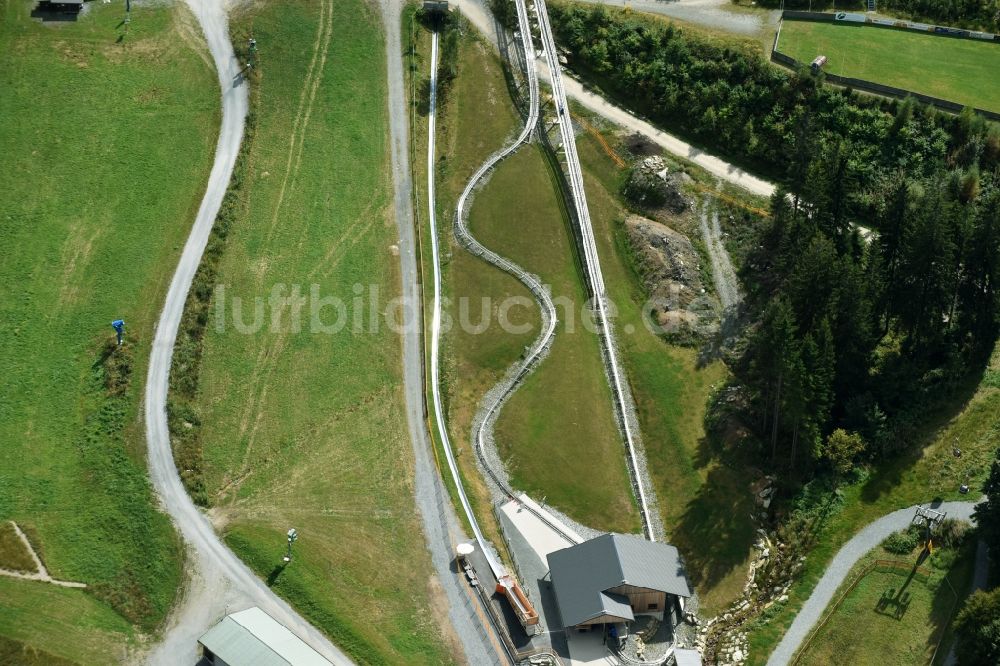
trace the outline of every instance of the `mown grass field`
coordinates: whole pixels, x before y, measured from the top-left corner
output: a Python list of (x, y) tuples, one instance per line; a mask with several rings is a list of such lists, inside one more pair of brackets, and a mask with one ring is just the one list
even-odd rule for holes
[[(849, 663), (861, 666), (880, 666), (887, 664), (902, 666), (923, 666), (930, 663), (942, 663), (947, 651), (946, 631), (954, 613), (968, 593), (974, 566), (975, 544), (970, 542), (957, 550), (939, 550), (927, 559), (918, 570), (913, 570), (919, 552), (904, 556), (892, 555), (878, 547), (855, 565), (834, 597), (834, 601), (824, 612), (825, 624), (818, 629), (796, 663), (804, 666), (820, 666), (833, 663)], [(876, 560), (899, 562), (899, 566), (877, 565)], [(863, 574), (852, 590), (848, 587)], [(939, 642), (942, 646), (934, 658)]]
[[(551, 353), (504, 407), (497, 425), (497, 442), (516, 487), (545, 500), (585, 525), (619, 531), (637, 531), (639, 524), (624, 463), (624, 448), (616, 428), (597, 338), (579, 325), (580, 306), (585, 298), (567, 220), (551, 172), (538, 148), (530, 145), (503, 164), (475, 197), (470, 210), (470, 228), (481, 242), (535, 272), (553, 286), (553, 295), (571, 299), (577, 330), (569, 335), (561, 325)], [(495, 49), (483, 43), (470, 26), (460, 45), (459, 73), (438, 117), (438, 223), (444, 248), (445, 291), (452, 303), (447, 310), (455, 324), (444, 340), (449, 429), (468, 488), (472, 489), (480, 518), (496, 536), (488, 491), (476, 468), (471, 441), (471, 422), (481, 399), (538, 334), (539, 310), (529, 291), (513, 278), (477, 258), (453, 242), (454, 205), (468, 179), (483, 160), (520, 130), (522, 122), (514, 110)], [(425, 179), (426, 123), (420, 118), (415, 124), (415, 172), (420, 193)], [(509, 309), (510, 323), (525, 327), (521, 332), (505, 331), (498, 323), (498, 309), (505, 297), (521, 298), (524, 304)], [(418, 27), (418, 82), (427, 79), (429, 33)], [(418, 218), (423, 218), (425, 281), (430, 279), (424, 198), (418, 207)], [(473, 326), (483, 320), (483, 298), (490, 299), (487, 307), (489, 325), (475, 331), (460, 325), (463, 315)]]
[(804, 63), (810, 63), (818, 54), (826, 55), (829, 59), (825, 69), (834, 74), (862, 79), (897, 87), (992, 111), (1000, 111), (1000, 86), (996, 85), (995, 73), (1000, 66), (1000, 45), (977, 40), (951, 38), (909, 31), (870, 26), (802, 21), (783, 21), (781, 29), (778, 50)]
[[(578, 135), (578, 148), (586, 174), (588, 199), (609, 295), (618, 310), (616, 326), (619, 345), (636, 402), (646, 453), (668, 540), (682, 551), (690, 580), (695, 585), (706, 616), (730, 603), (741, 591), (754, 528), (748, 515), (752, 500), (745, 474), (733, 464), (726, 464), (731, 456), (706, 436), (704, 424), (709, 397), (728, 378), (728, 371), (722, 361), (699, 362), (697, 349), (670, 344), (651, 333), (643, 321), (642, 309), (646, 296), (632, 264), (622, 223), (626, 213), (615, 194), (622, 174), (591, 133)], [(691, 240), (699, 241), (695, 231)]]
[[(467, 181), (482, 161), (519, 127), (497, 55), (474, 30), (464, 32), (459, 44), (458, 72), (450, 91), (440, 97), (437, 122), (437, 216), (441, 247), (445, 312), (458, 324), (462, 316), (464, 298), (469, 321), (477, 324), (481, 320), (480, 295), (487, 295), (496, 303), (511, 295), (530, 299), (532, 294), (517, 281), (476, 258), (451, 241), (455, 203)], [(442, 376), (448, 413), (448, 427), (465, 488), (481, 526), (495, 545), (504, 546), (492, 509), (489, 490), (477, 467), (471, 440), (472, 421), (480, 399), (537, 334), (538, 309), (520, 309), (510, 314), (515, 324), (529, 323), (532, 329), (522, 335), (506, 333), (494, 325), (473, 336), (457, 325), (443, 336)], [(429, 76), (431, 32), (416, 19), (416, 7), (411, 4), (404, 18), (404, 39), (411, 43), (410, 63), (411, 133), (415, 198), (415, 217), (420, 235), (425, 295), (432, 293), (431, 249), (427, 218), (426, 161), (427, 138), (426, 103), (421, 94)], [(428, 422), (439, 455), (443, 455), (433, 422)], [(445, 485), (453, 489), (450, 475), (444, 467)], [(426, 332), (429, 336), (429, 316), (425, 316)]]
[(555, 180), (538, 147), (531, 145), (499, 166), (488, 185), (477, 197), (470, 214), (470, 227), (483, 243), (537, 275), (550, 287), (560, 315), (550, 354), (513, 395), (497, 421), (496, 438), (500, 454), (508, 463), (512, 482), (590, 527), (619, 532), (639, 531), (640, 523), (625, 463), (625, 447), (614, 419), (612, 396), (604, 370), (598, 336), (583, 325), (587, 295), (571, 229)]
[[(1000, 371), (1000, 348), (998, 346), (977, 388), (973, 387), (967, 403), (935, 416), (924, 447), (888, 463), (862, 482), (842, 489), (843, 507), (825, 526), (798, 579), (789, 592), (789, 602), (771, 620), (756, 627), (750, 636), (751, 664), (763, 664), (824, 572), (827, 564), (842, 544), (868, 523), (894, 510), (937, 499), (974, 501), (987, 475), (996, 450), (1000, 445), (1000, 421), (995, 417), (1000, 411), (1000, 387), (995, 379)], [(973, 490), (968, 496), (959, 493), (960, 484), (968, 484)], [(962, 450), (962, 458), (955, 458), (951, 450), (956, 446)]]
[[(402, 403), (399, 339), (382, 316), (399, 290), (389, 154), (384, 42), (376, 7), (360, 0), (315, 2), (265, 2), (235, 13), (232, 24), (238, 42), (253, 31), (260, 51), (254, 104), (257, 123), (243, 188), (239, 221), (232, 229), (218, 272), (229, 296), (213, 302), (213, 318), (206, 334), (200, 381), (205, 480), (212, 514), (230, 546), (278, 592), (360, 663), (447, 663), (449, 638), (412, 494), (412, 453)], [(266, 307), (263, 327), (238, 327), (233, 319), (233, 297), (244, 298), (243, 323), (253, 323), (252, 298), (268, 299), (275, 285), (309, 296), (313, 284), (322, 297), (340, 297), (350, 311), (344, 330), (327, 333), (312, 325), (310, 304), (302, 308), (301, 331), (291, 324), (291, 306)], [(299, 532), (293, 563), (281, 569), (286, 531), (294, 526)], [(321, 312), (324, 326), (337, 320), (336, 307)], [(215, 325), (221, 307), (227, 318), (226, 326)], [(272, 315), (280, 310), (282, 320), (272, 328)], [(354, 314), (363, 315), (356, 330)]]
[[(134, 6), (128, 35), (121, 26), (122, 6), (91, 3), (79, 22), (44, 25), (28, 18), (32, 3), (6, 1), (0, 4), (0, 137), (5, 159), (0, 174), (0, 317), (0, 442), (0, 520), (14, 520), (28, 533), (54, 578), (87, 582), (86, 591), (0, 578), (0, 633), (6, 650), (39, 651), (85, 664), (121, 661), (140, 635), (153, 632), (165, 616), (181, 583), (182, 548), (166, 517), (158, 511), (147, 479), (140, 402), (149, 344), (166, 288), (202, 195), (214, 151), (218, 122), (218, 83), (194, 19), (183, 6)], [(127, 324), (126, 346), (105, 357), (105, 344), (114, 337), (109, 323), (120, 316)]]

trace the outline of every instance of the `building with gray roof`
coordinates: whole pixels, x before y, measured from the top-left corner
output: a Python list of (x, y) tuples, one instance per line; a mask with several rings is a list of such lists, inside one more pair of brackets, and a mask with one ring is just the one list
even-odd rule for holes
[(648, 541), (635, 536), (608, 534), (549, 554), (547, 558), (555, 597), (564, 627), (584, 628), (590, 625), (633, 621), (637, 614), (659, 614), (683, 609), (683, 600), (692, 595), (676, 548), (668, 544)]
[(258, 607), (253, 607), (225, 617), (198, 640), (202, 647), (203, 662), (215, 666), (333, 666), (330, 662), (294, 634), (287, 628)]

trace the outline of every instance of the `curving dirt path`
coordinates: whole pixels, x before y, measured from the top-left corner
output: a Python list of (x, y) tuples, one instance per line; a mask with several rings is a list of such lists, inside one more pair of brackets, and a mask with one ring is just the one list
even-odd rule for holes
[(789, 663), (815, 624), (819, 621), (834, 595), (856, 562), (891, 534), (909, 526), (918, 506), (928, 506), (936, 510), (946, 512), (948, 517), (970, 521), (975, 504), (971, 502), (944, 502), (939, 504), (919, 505), (897, 510), (867, 525), (840, 549), (829, 564), (825, 572), (782, 639), (768, 659), (767, 666), (784, 666)]
[(350, 660), (323, 635), (270, 590), (237, 556), (224, 545), (205, 516), (194, 504), (185, 491), (174, 464), (167, 425), (166, 404), (170, 366), (175, 341), (185, 302), (231, 176), (242, 138), (248, 106), (248, 95), (229, 38), (227, 18), (222, 0), (187, 0), (205, 35), (218, 73), (221, 89), (222, 123), (213, 166), (202, 202), (169, 288), (165, 304), (158, 323), (152, 348), (145, 394), (145, 418), (150, 476), (164, 509), (170, 514), (188, 546), (188, 585), (170, 617), (162, 642), (153, 648), (147, 658), (147, 663), (173, 666), (196, 663), (196, 639), (224, 614), (254, 605), (259, 606), (336, 664), (351, 664)]
[(720, 223), (718, 209), (711, 209), (711, 222), (709, 222), (709, 210), (711, 206), (711, 202), (707, 196), (702, 199), (699, 209), (700, 228), (710, 259), (716, 292), (724, 312), (724, 316), (733, 314), (742, 299), (739, 281), (724, 244)]

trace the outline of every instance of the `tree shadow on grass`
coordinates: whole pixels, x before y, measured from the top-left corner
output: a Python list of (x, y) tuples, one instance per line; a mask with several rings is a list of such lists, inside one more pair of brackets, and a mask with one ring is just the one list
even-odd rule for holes
[[(861, 499), (867, 503), (872, 503), (901, 486), (905, 481), (905, 477), (924, 456), (925, 449), (951, 421), (961, 414), (977, 391), (982, 377), (982, 370), (971, 373), (960, 381), (953, 393), (938, 406), (930, 411), (913, 438), (914, 442), (894, 458), (879, 466), (861, 490)], [(926, 502), (932, 498), (925, 497), (915, 501)], [(957, 490), (960, 480), (956, 479), (955, 490)]]
[(755, 535), (755, 524), (750, 514), (754, 508), (746, 476), (736, 470), (721, 465), (710, 469), (705, 482), (687, 505), (676, 529), (670, 536), (683, 555), (690, 583), (701, 593), (714, 587), (746, 560)]
[(271, 571), (267, 577), (266, 582), (268, 587), (272, 587), (277, 581), (281, 574), (287, 566), (287, 562), (283, 562), (278, 565)]

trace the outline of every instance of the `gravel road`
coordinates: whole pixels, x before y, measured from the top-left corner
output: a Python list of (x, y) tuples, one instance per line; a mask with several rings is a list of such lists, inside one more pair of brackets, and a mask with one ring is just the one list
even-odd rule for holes
[[(691, 161), (712, 175), (764, 197), (774, 194), (774, 184), (758, 178), (731, 164), (655, 127), (650, 123), (613, 104), (599, 95), (584, 88), (582, 83), (568, 76), (563, 76), (563, 86), (567, 95), (588, 109), (627, 129), (645, 136), (669, 153)], [(467, 19), (496, 45), (496, 33), (493, 28), (493, 18), (478, 0), (455, 0), (455, 4)], [(538, 73), (544, 80), (549, 81), (549, 70), (544, 61), (538, 61)], [(657, 5), (674, 3), (648, 3)]]
[(718, 30), (745, 36), (756, 36), (769, 27), (777, 25), (781, 12), (776, 10), (751, 12), (747, 11), (733, 11), (731, 0), (580, 0), (587, 3), (596, 3), (616, 7), (627, 7), (636, 12), (658, 14)]
[[(563, 76), (563, 85), (566, 95), (586, 108), (631, 131), (642, 134), (668, 152), (691, 161), (715, 176), (761, 196), (770, 197), (776, 189), (774, 184), (759, 178), (670, 134), (659, 129), (650, 123), (613, 104), (601, 96), (584, 88), (581, 82), (569, 76)], [(479, 0), (455, 0), (455, 4), (471, 23), (495, 44), (496, 40), (492, 17)], [(537, 66), (540, 75), (545, 81), (550, 79), (548, 68), (543, 59), (538, 61)], [(655, 2), (647, 5), (672, 5), (685, 3), (665, 3)]]
[(401, 295), (413, 320), (404, 327), (401, 341), (406, 412), (415, 461), (415, 501), (421, 517), (432, 563), (448, 601), (450, 622), (462, 645), (467, 662), (471, 664), (490, 664), (497, 661), (497, 656), (471, 606), (465, 601), (464, 581), (451, 570), (455, 544), (465, 540), (452, 505), (431, 457), (432, 447), (425, 422), (422, 299), (417, 262), (414, 217), (411, 203), (413, 186), (409, 162), (408, 107), (406, 100), (401, 38), (401, 13), (404, 0), (381, 0), (381, 11), (386, 37), (388, 80), (388, 105), (390, 126), (392, 171), (395, 188), (394, 203), (396, 222), (399, 233), (399, 254), (401, 274)]
[[(915, 514), (916, 506), (895, 511), (867, 525), (840, 549), (828, 566), (823, 576), (797, 615), (791, 626), (767, 662), (767, 666), (783, 666), (789, 663), (803, 641), (821, 617), (838, 588), (856, 562), (892, 533), (909, 526)], [(970, 520), (975, 504), (971, 502), (945, 502), (938, 505), (924, 505), (946, 513), (949, 518)]]
[(724, 243), (720, 223), (718, 210), (713, 208), (711, 212), (712, 218), (710, 224), (708, 217), (711, 200), (706, 196), (701, 203), (699, 214), (702, 236), (709, 254), (716, 291), (725, 313), (733, 313), (741, 299), (739, 282)]
[(147, 663), (175, 666), (196, 663), (196, 639), (225, 613), (257, 605), (304, 639), (334, 664), (351, 664), (350, 660), (322, 634), (279, 598), (224, 545), (207, 519), (191, 500), (184, 488), (174, 465), (167, 424), (166, 405), (171, 357), (185, 301), (230, 178), (241, 142), (248, 105), (248, 96), (229, 38), (227, 18), (222, 0), (186, 0), (202, 27), (218, 72), (222, 95), (222, 122), (215, 158), (204, 197), (170, 285), (154, 338), (148, 372), (145, 396), (145, 419), (151, 480), (164, 508), (171, 516), (187, 545), (188, 585), (169, 619), (163, 641), (151, 649)]

